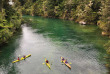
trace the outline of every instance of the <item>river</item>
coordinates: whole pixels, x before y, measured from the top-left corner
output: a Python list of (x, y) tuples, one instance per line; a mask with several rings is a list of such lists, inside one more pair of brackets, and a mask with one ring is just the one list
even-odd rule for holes
[[(101, 32), (99, 28), (97, 26), (91, 25), (88, 26), (80, 25), (72, 21), (57, 19), (50, 18), (46, 18), (35, 16), (34, 17), (30, 16), (25, 16), (23, 17), (29, 19), (32, 21), (31, 25), (27, 25), (27, 24), (22, 25), (22, 31), (17, 34), (12, 38), (9, 41), (9, 43), (1, 47), (0, 48), (0, 74), (107, 74), (108, 70), (107, 69), (104, 65), (106, 62), (106, 60), (102, 57), (106, 56), (106, 53), (104, 47), (103, 49), (103, 45), (107, 42), (108, 38), (103, 36), (101, 36)], [(13, 64), (12, 61), (16, 60), (18, 56), (29, 55), (27, 54), (31, 54), (31, 57), (28, 58), (19, 62), (17, 62)], [(60, 56), (62, 56), (67, 59), (71, 66), (71, 71), (68, 67), (61, 63)], [(47, 58), (49, 61), (51, 65), (51, 70), (44, 64), (43, 63), (45, 62), (45, 58)]]

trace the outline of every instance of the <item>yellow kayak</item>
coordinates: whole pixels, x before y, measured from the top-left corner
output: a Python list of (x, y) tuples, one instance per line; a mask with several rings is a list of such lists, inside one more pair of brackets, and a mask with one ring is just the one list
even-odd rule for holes
[(65, 63), (66, 61), (67, 60), (63, 60), (62, 61), (63, 57), (60, 57), (62, 62), (70, 69), (71, 69), (71, 67), (69, 63)]
[(46, 63), (46, 59), (47, 60), (45, 57), (45, 62), (49, 69), (51, 68), (49, 63)]
[(15, 63), (25, 59), (31, 56), (31, 54), (28, 55), (24, 58), (23, 56), (20, 60), (16, 60), (11, 63)]

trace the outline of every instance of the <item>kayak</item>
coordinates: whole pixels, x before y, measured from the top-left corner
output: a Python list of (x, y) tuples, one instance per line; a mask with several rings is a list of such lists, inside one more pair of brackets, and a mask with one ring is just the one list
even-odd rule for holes
[(20, 60), (16, 60), (11, 63), (15, 63), (25, 59), (31, 56), (31, 54), (28, 55), (24, 58), (23, 56)]
[(46, 63), (46, 59), (47, 60), (45, 57), (45, 62), (49, 69), (51, 68), (49, 63)]
[(67, 60), (62, 60), (63, 58), (64, 57), (60, 57), (62, 61), (63, 64), (64, 63), (70, 70), (71, 68), (71, 67), (69, 63), (65, 63), (66, 61)]
[(28, 55), (24, 58), (23, 56), (20, 60), (16, 60), (11, 63), (15, 63), (25, 59), (31, 56), (31, 54)]

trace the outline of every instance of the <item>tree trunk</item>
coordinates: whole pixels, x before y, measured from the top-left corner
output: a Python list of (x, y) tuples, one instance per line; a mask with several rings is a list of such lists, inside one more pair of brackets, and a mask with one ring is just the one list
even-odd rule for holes
[(0, 1), (0, 12), (2, 12), (3, 5), (3, 1), (1, 0)]

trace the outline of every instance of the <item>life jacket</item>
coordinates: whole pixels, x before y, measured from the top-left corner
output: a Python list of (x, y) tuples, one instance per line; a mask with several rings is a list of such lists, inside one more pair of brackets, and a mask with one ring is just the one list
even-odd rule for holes
[(24, 59), (26, 56), (23, 56)]
[(64, 61), (64, 58), (61, 59)]
[(65, 63), (68, 63), (66, 59)]
[(21, 60), (19, 58), (18, 56), (18, 60)]

